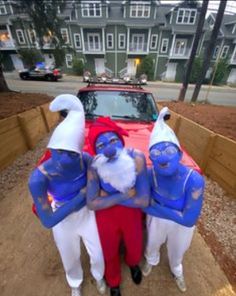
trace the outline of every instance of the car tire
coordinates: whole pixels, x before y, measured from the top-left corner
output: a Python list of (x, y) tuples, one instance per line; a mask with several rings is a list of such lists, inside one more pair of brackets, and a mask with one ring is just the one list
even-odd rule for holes
[(28, 79), (28, 75), (26, 74), (22, 74), (21, 76), (20, 74), (20, 78), (23, 80), (27, 80)]

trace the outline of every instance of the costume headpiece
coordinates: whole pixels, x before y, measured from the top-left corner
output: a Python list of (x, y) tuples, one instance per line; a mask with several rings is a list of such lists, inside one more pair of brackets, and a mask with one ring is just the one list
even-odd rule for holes
[(54, 112), (64, 110), (68, 111), (66, 118), (56, 127), (50, 139), (47, 147), (53, 149), (59, 149), (81, 153), (84, 144), (85, 124), (85, 118), (83, 106), (79, 99), (75, 96), (70, 94), (63, 94), (58, 96), (51, 102), (49, 107), (50, 111)]

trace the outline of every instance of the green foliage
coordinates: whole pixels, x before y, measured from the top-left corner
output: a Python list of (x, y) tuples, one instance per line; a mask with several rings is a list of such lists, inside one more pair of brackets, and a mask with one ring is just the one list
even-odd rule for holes
[(55, 49), (52, 50), (52, 53), (54, 57), (55, 61), (55, 65), (56, 67), (60, 67), (64, 64), (65, 56), (65, 51), (64, 49), (59, 47), (60, 46), (56, 46)]
[(22, 10), (30, 16), (32, 24), (31, 26), (36, 32), (39, 44), (42, 49), (44, 42), (45, 36), (50, 37), (52, 44), (58, 44), (62, 45), (63, 42), (60, 31), (60, 27), (62, 27), (62, 20), (57, 16), (58, 8), (63, 9), (66, 4), (66, 0), (48, 1), (50, 0), (18, 0), (17, 4), (19, 5)]
[[(225, 77), (229, 74), (229, 64), (227, 60), (225, 59), (220, 59), (218, 63), (214, 78), (213, 83), (215, 85), (223, 84), (225, 81), (224, 82)], [(213, 66), (216, 67), (216, 65)], [(214, 70), (213, 71), (214, 73)]]
[(141, 62), (139, 66), (137, 67), (137, 71), (136, 76), (138, 77), (142, 74), (146, 74), (148, 78), (148, 80), (153, 80), (154, 74), (154, 67), (153, 60), (151, 56), (146, 56)]
[(84, 65), (83, 61), (76, 58), (73, 58), (72, 64), (73, 72), (77, 75), (78, 75), (82, 76), (84, 71)]
[(196, 57), (194, 60), (192, 69), (189, 80), (189, 83), (196, 83), (199, 76), (201, 72), (203, 60), (201, 57)]
[(28, 49), (28, 48), (26, 49), (22, 49), (18, 50), (18, 52), (22, 59), (24, 63), (27, 67), (31, 67), (35, 65), (37, 62), (41, 62), (44, 61), (44, 57), (42, 55), (40, 51), (34, 48)]

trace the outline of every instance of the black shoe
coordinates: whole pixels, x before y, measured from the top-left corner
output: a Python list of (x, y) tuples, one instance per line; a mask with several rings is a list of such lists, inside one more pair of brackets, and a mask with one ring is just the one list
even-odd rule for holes
[(120, 290), (119, 286), (111, 288), (110, 289), (110, 296), (121, 296)]
[(139, 284), (141, 283), (142, 279), (142, 273), (138, 265), (137, 265), (133, 267), (130, 267), (131, 275), (133, 282), (138, 285)]

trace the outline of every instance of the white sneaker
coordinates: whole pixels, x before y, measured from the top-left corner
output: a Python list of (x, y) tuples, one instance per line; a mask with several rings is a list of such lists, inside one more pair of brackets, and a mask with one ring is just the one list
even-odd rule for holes
[(182, 275), (178, 277), (175, 277), (175, 281), (178, 287), (181, 292), (185, 292), (187, 290), (184, 278), (184, 276)]
[(71, 296), (82, 296), (81, 292), (80, 287), (76, 288), (72, 288), (71, 291)]
[(101, 280), (96, 281), (96, 285), (97, 289), (100, 294), (105, 294), (106, 290), (106, 284), (104, 280), (105, 279), (101, 279)]
[(142, 274), (146, 277), (151, 273), (152, 269), (153, 266), (146, 261), (143, 267), (142, 268)]

